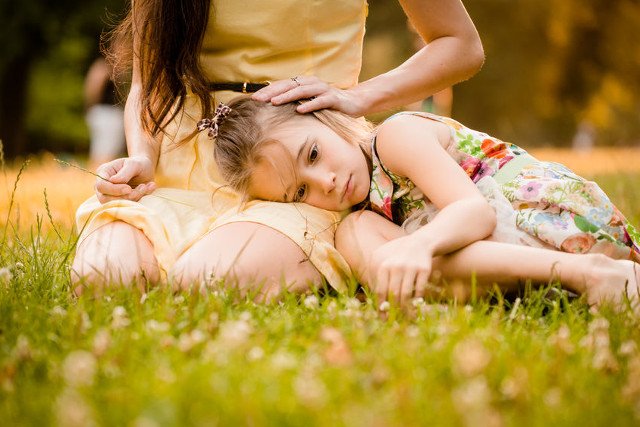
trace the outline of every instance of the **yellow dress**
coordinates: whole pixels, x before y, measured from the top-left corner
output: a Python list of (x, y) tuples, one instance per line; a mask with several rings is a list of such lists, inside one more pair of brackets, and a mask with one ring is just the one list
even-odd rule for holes
[[(141, 229), (153, 244), (156, 257), (163, 273), (167, 273), (180, 255), (208, 232), (226, 223), (247, 221), (266, 225), (288, 236), (306, 253), (312, 263), (335, 289), (344, 292), (350, 272), (347, 264), (334, 247), (334, 232), (342, 215), (306, 205), (253, 201), (240, 211), (239, 196), (227, 187), (219, 175), (213, 157), (214, 142), (203, 131), (178, 147), (172, 143), (193, 132), (200, 117), (200, 108), (196, 97), (188, 96), (183, 110), (170, 125), (163, 139), (155, 177), (159, 189), (137, 202), (121, 200), (100, 204), (94, 196), (81, 205), (76, 214), (76, 222), (82, 239), (102, 225), (119, 219)], [(341, 88), (356, 84), (361, 64), (362, 46), (368, 5), (366, 0), (282, 0), (267, 3), (259, 0), (213, 0), (200, 60), (212, 82), (257, 82), (290, 78), (297, 75), (314, 75)], [(213, 93), (216, 102), (225, 102), (240, 94), (225, 91)]]

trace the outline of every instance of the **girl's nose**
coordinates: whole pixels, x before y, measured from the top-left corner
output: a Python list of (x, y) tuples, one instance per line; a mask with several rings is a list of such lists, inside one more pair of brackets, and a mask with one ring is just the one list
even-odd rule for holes
[(320, 184), (322, 189), (325, 194), (328, 194), (335, 189), (336, 185), (336, 176), (333, 172), (329, 172), (322, 175)]

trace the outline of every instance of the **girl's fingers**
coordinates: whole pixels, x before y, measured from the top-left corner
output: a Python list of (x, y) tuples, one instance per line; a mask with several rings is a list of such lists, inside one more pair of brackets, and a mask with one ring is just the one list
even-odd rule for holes
[(416, 276), (415, 283), (415, 287), (414, 298), (425, 298), (428, 285), (429, 274), (426, 272), (420, 272)]
[(399, 301), (402, 307), (409, 303), (413, 296), (417, 278), (416, 271), (409, 270), (404, 272), (401, 285), (401, 289), (399, 291)]
[(401, 299), (401, 295), (403, 280), (403, 276), (402, 272), (392, 271), (389, 276), (388, 295), (388, 300), (393, 300), (397, 303), (400, 303)]
[(378, 304), (380, 304), (388, 299), (389, 281), (388, 270), (381, 268), (378, 271), (376, 278), (375, 294), (376, 294), (378, 300)]

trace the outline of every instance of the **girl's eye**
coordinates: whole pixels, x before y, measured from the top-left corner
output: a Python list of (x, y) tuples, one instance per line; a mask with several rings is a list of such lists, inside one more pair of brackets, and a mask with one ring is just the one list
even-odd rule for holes
[(318, 152), (318, 148), (316, 144), (314, 144), (311, 148), (309, 154), (309, 162), (312, 163), (317, 159), (319, 153)]
[(294, 203), (295, 202), (299, 202), (303, 201), (306, 194), (306, 186), (307, 185), (303, 184), (297, 190), (293, 198)]

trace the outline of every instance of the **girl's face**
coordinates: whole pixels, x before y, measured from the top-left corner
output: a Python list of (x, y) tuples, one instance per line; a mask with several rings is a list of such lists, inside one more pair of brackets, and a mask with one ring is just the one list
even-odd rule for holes
[(365, 200), (369, 196), (370, 180), (368, 162), (360, 147), (345, 140), (328, 127), (312, 116), (302, 116), (277, 127), (267, 134), (268, 138), (277, 141), (266, 145), (262, 150), (263, 158), (253, 171), (248, 194), (259, 199), (282, 202), (303, 202), (326, 210), (341, 211), (349, 208)]

